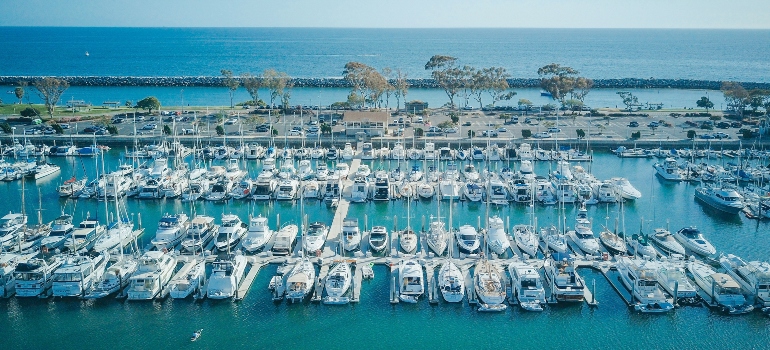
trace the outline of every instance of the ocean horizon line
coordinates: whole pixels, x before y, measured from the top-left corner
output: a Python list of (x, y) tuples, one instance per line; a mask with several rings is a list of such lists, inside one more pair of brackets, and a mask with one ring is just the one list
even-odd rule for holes
[(69, 28), (92, 29), (304, 29), (340, 29), (363, 30), (645, 30), (654, 31), (661, 30), (666, 31), (670, 30), (683, 31), (770, 31), (770, 27), (764, 28), (742, 28), (702, 27), (378, 27), (334, 26), (322, 27), (310, 26), (306, 27), (300, 26), (195, 26), (85, 26), (71, 25), (43, 26), (10, 26), (0, 25), (0, 28)]

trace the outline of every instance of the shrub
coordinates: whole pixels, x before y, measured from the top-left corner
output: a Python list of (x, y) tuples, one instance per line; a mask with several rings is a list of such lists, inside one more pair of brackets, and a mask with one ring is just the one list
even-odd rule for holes
[(694, 139), (697, 135), (695, 130), (688, 130), (687, 133), (687, 138), (690, 139)]
[(40, 115), (39, 111), (33, 108), (29, 107), (28, 107), (21, 111), (20, 110), (20, 115), (24, 117), (33, 117), (38, 116)]
[(216, 133), (220, 136), (224, 135), (225, 131), (222, 125), (217, 125), (215, 129)]
[[(52, 127), (56, 133), (57, 134), (63, 134), (64, 132), (63, 128), (57, 123), (56, 123), (52, 125)], [(116, 132), (115, 134), (117, 134), (117, 128), (115, 128)], [(109, 132), (109, 129), (108, 130)]]
[[(118, 133), (118, 129), (117, 127), (113, 125), (110, 125), (106, 128), (110, 135), (117, 135)], [(58, 131), (61, 130), (61, 126), (57, 125), (59, 124), (54, 124), (54, 129), (56, 130), (57, 134), (60, 134), (64, 131), (60, 132)], [(55, 128), (58, 127), (58, 129)]]
[(584, 138), (586, 135), (585, 131), (582, 129), (577, 129), (576, 132), (578, 138)]
[(417, 137), (422, 137), (424, 134), (424, 130), (421, 128), (415, 128), (414, 131), (414, 136)]
[(641, 132), (639, 131), (635, 132), (634, 131), (631, 135), (631, 138), (634, 139), (639, 139), (641, 136)]
[(524, 138), (530, 138), (532, 135), (532, 131), (528, 129), (524, 129), (521, 131), (523, 139)]

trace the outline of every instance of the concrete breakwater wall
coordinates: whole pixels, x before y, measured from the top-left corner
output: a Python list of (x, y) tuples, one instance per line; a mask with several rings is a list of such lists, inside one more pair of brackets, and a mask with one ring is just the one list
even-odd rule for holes
[[(109, 76), (62, 76), (57, 78), (65, 80), (72, 86), (128, 86), (181, 87), (193, 86), (198, 87), (224, 87), (224, 79), (220, 77), (204, 76), (149, 77)], [(686, 89), (706, 89), (719, 90), (723, 81), (680, 79), (659, 79), (623, 78), (621, 79), (595, 79), (595, 88), (612, 88), (616, 89), (633, 88), (663, 88)], [(295, 78), (291, 80), (296, 87), (347, 88), (351, 86), (349, 82), (341, 78)], [(536, 88), (540, 86), (540, 79), (534, 78), (512, 78), (507, 81), (512, 88)], [(14, 86), (20, 81), (32, 82), (43, 77), (37, 76), (0, 76), (0, 85)], [(409, 85), (414, 88), (439, 88), (433, 79), (408, 79)], [(748, 82), (741, 82), (746, 89), (770, 89), (770, 83)]]

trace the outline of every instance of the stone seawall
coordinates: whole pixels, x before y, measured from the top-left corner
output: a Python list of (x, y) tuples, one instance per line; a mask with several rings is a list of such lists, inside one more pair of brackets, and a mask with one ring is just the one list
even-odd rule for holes
[[(63, 76), (58, 78), (68, 81), (71, 86), (137, 86), (160, 87), (219, 87), (224, 86), (222, 77), (201, 76), (153, 77), (103, 76)], [(685, 89), (707, 89), (716, 90), (720, 89), (721, 81), (681, 79), (658, 79), (624, 78), (620, 79), (595, 79), (595, 88), (611, 88), (615, 89), (634, 88), (662, 88)], [(349, 88), (349, 82), (341, 78), (293, 78), (294, 87)], [(539, 88), (540, 80), (536, 78), (513, 78), (508, 80), (509, 84), (512, 88)], [(38, 76), (0, 76), (0, 85), (9, 86), (15, 85), (20, 81), (32, 82), (42, 77)], [(407, 79), (412, 88), (439, 88), (433, 79)], [(770, 89), (770, 83), (746, 82), (740, 82), (746, 89)]]

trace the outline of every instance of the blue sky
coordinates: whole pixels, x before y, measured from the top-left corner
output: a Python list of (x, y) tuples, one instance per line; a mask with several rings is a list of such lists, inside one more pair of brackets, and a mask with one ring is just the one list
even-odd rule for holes
[(435, 0), (272, 0), (45, 0), (1, 0), (0, 5), (0, 26), (112, 26), (135, 27), (316, 27), (433, 28), (462, 27), (595, 28), (711, 28), (770, 29), (770, 3), (766, 0)]

